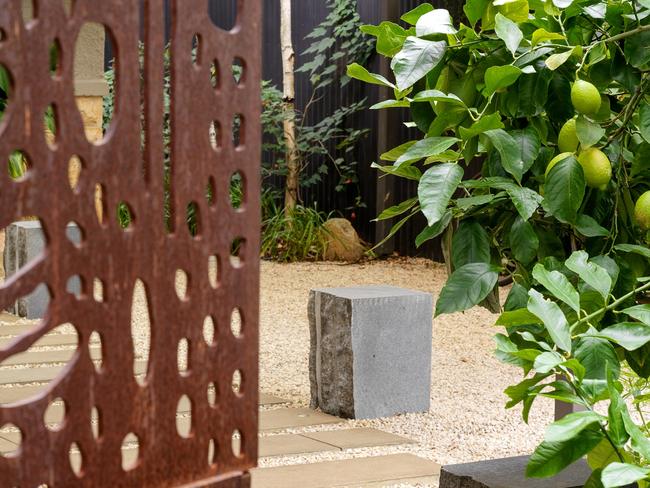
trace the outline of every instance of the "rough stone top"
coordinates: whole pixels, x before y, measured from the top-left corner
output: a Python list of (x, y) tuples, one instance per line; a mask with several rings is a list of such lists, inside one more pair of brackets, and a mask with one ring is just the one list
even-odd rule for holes
[(332, 288), (320, 288), (312, 289), (312, 292), (318, 292), (328, 294), (342, 298), (351, 300), (362, 299), (389, 298), (399, 297), (426, 296), (432, 296), (425, 292), (384, 285), (368, 285), (366, 286)]

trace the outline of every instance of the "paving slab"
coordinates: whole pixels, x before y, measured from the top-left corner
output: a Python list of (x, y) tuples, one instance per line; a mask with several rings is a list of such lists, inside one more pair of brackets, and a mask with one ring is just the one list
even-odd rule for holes
[[(48, 334), (40, 338), (32, 347), (49, 346), (67, 346), (72, 345), (76, 346), (78, 343), (78, 337), (74, 334)], [(4, 347), (14, 340), (15, 336), (10, 337), (0, 337), (0, 347)]]
[(260, 411), (259, 428), (262, 431), (280, 430), (290, 428), (297, 428), (314, 425), (336, 423), (342, 422), (342, 419), (320, 412), (306, 408), (279, 408), (277, 409), (264, 411)]
[[(35, 383), (51, 381), (59, 376), (66, 366), (49, 366), (45, 367), (10, 369), (7, 368), (0, 370), (0, 384), (8, 384)], [(146, 370), (146, 362), (142, 361), (138, 361), (136, 367), (137, 374), (143, 374)]]
[(272, 394), (265, 393), (261, 392), (260, 395), (260, 402), (259, 400), (260, 405), (271, 405), (286, 404), (290, 402), (281, 398)]
[(18, 322), (22, 318), (6, 311), (2, 311), (4, 312), (0, 312), (0, 329), (2, 326), (2, 324), (12, 324)]
[[(71, 359), (75, 352), (76, 348), (72, 349), (51, 351), (30, 351), (12, 356), (3, 362), (2, 366), (24, 365), (33, 364), (66, 363)], [(97, 360), (101, 359), (101, 348), (98, 346), (91, 346), (90, 351), (92, 360)]]
[(413, 479), (435, 477), (439, 471), (439, 466), (431, 461), (409, 454), (393, 455), (325, 462), (310, 464), (283, 466), (271, 468), (259, 468), (252, 471), (252, 488), (325, 488), (376, 485), (384, 483), (407, 482)]
[(296, 434), (280, 434), (278, 435), (264, 436), (259, 439), (259, 445), (258, 452), (260, 457), (267, 457), (291, 455), (314, 453), (319, 452), (338, 451), (339, 449), (334, 446), (321, 442)]
[(366, 447), (373, 447), (408, 444), (414, 444), (415, 441), (396, 435), (369, 428), (357, 428), (353, 429), (349, 429), (319, 432), (304, 433), (300, 434), (308, 438), (329, 444), (342, 450)]
[(0, 436), (0, 454), (4, 454), (11, 453), (17, 449), (19, 445), (4, 436)]
[(581, 488), (591, 475), (591, 470), (583, 459), (578, 461), (562, 472), (552, 478), (540, 479), (531, 479), (524, 476), (529, 459), (528, 455), (508, 458), (491, 460), (445, 466), (441, 469), (440, 488), (456, 488), (460, 486), (468, 488), (519, 488), (523, 487), (530, 488)]

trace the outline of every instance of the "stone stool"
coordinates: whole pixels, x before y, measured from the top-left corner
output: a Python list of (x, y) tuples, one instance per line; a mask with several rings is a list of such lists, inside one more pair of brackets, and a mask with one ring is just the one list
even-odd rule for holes
[(433, 302), (431, 294), (387, 286), (365, 286), (350, 288), (315, 289), (311, 291), (308, 308), (311, 334), (310, 363), (311, 406), (340, 417), (362, 419), (385, 417), (403, 413), (428, 411), (430, 406)]

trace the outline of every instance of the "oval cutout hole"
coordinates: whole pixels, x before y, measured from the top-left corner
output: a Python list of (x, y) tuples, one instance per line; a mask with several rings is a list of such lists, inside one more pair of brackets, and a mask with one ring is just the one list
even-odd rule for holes
[[(2, 122), (10, 104), (12, 93), (12, 88), (13, 82), (9, 71), (4, 65), (0, 63), (0, 123)], [(5, 39), (4, 32), (0, 28), (0, 43)]]
[(54, 78), (60, 76), (61, 72), (61, 61), (62, 53), (60, 41), (57, 39), (55, 39), (50, 46), (50, 75)]
[(73, 192), (77, 192), (83, 166), (82, 160), (78, 156), (74, 155), (70, 159), (68, 165), (68, 180), (70, 187)]
[(7, 432), (12, 442), (15, 446), (15, 448), (8, 450), (4, 450), (0, 451), (0, 456), (6, 458), (14, 458), (19, 456), (22, 444), (23, 437), (20, 429), (15, 425), (11, 423), (7, 423), (0, 428), (0, 431)]
[(220, 122), (215, 120), (210, 123), (209, 128), (209, 134), (210, 142), (212, 147), (215, 151), (219, 151), (222, 147), (222, 135), (221, 126)]
[(195, 237), (199, 235), (201, 230), (200, 213), (200, 208), (196, 202), (190, 202), (187, 207), (187, 213), (186, 220), (189, 231), (191, 236)]
[(58, 431), (62, 429), (66, 418), (67, 408), (65, 401), (61, 398), (55, 398), (48, 406), (44, 414), (44, 422), (49, 431)]
[(95, 187), (94, 202), (95, 208), (95, 212), (98, 222), (100, 225), (103, 223), (104, 215), (106, 215), (106, 210), (104, 198), (105, 193), (102, 184), (96, 184)]
[(103, 343), (100, 334), (96, 331), (91, 333), (89, 340), (89, 354), (97, 372), (101, 372), (103, 365)]
[(77, 300), (81, 299), (84, 293), (84, 282), (83, 278), (79, 275), (73, 275), (67, 280), (66, 287), (66, 292), (74, 296)]
[(232, 387), (233, 393), (234, 393), (238, 396), (240, 396), (243, 391), (243, 378), (240, 370), (236, 370), (233, 374), (232, 383)]
[(207, 316), (204, 321), (203, 326), (203, 337), (207, 345), (210, 346), (214, 345), (215, 339), (215, 325), (212, 316)]
[(15, 150), (10, 153), (8, 163), (8, 173), (11, 179), (15, 181), (20, 181), (26, 176), (31, 166), (30, 160), (27, 154), (21, 150)]
[(232, 67), (232, 72), (234, 80), (237, 85), (243, 84), (245, 81), (245, 74), (246, 76), (245, 67), (245, 63), (243, 59), (237, 57), (233, 60)]
[(239, 459), (242, 455), (243, 441), (243, 437), (240, 431), (236, 429), (232, 435), (232, 443), (231, 443), (233, 455)]
[(93, 281), (93, 299), (97, 302), (103, 302), (104, 300), (104, 287), (103, 282), (100, 278), (95, 278)]
[(127, 202), (122, 201), (118, 204), (117, 211), (117, 220), (120, 227), (125, 230), (129, 229), (134, 222), (135, 218), (134, 214), (131, 208)]
[(207, 396), (208, 404), (213, 408), (217, 406), (217, 403), (219, 395), (218, 386), (213, 382), (212, 382), (208, 384), (207, 392)]
[(100, 413), (97, 407), (93, 407), (91, 411), (91, 429), (94, 439), (97, 440), (100, 438), (102, 432), (101, 417)]
[(230, 187), (230, 203), (232, 208), (236, 209), (240, 209), (243, 205), (245, 197), (245, 183), (244, 178), (238, 171), (231, 176)]
[(213, 89), (219, 89), (220, 84), (220, 80), (219, 65), (218, 60), (214, 60), (212, 63), (210, 68), (211, 82)]
[(243, 256), (245, 243), (245, 239), (241, 238), (237, 238), (232, 242), (231, 246), (230, 263), (233, 268), (241, 268), (244, 264), (242, 256)]
[[(101, 144), (105, 139), (105, 135), (109, 133), (114, 117), (114, 107), (119, 106), (120, 88), (112, 80), (108, 86), (113, 99), (111, 104), (104, 109), (102, 97), (79, 96), (75, 98), (77, 107), (81, 115), (87, 141), (93, 144)], [(115, 53), (115, 44), (111, 31), (102, 24), (92, 22), (83, 24), (78, 34), (75, 44), (74, 66), (75, 80), (76, 84), (80, 84), (84, 81), (76, 76), (87, 73), (90, 68), (94, 72), (104, 72), (104, 56), (88, 56), (88, 46), (94, 46), (98, 41), (106, 48), (106, 52)], [(113, 62), (111, 69), (119, 72), (119, 63)], [(114, 80), (119, 79), (119, 73), (115, 73), (107, 79)], [(103, 118), (97, 118), (96, 113), (103, 114)]]
[(133, 470), (137, 466), (139, 458), (139, 437), (133, 433), (129, 433), (122, 441), (121, 455), (122, 457), (122, 470), (127, 471)]
[(217, 444), (215, 440), (214, 439), (210, 439), (208, 446), (208, 465), (213, 467), (216, 466), (217, 462), (217, 450), (216, 448)]
[(213, 0), (208, 3), (208, 10), (209, 16), (215, 26), (216, 27), (223, 30), (230, 31), (236, 25), (237, 19), (237, 0)]
[(234, 336), (237, 338), (241, 337), (243, 326), (243, 321), (241, 313), (239, 309), (235, 308), (232, 312), (231, 317), (231, 330)]
[(134, 358), (133, 371), (137, 382), (143, 387), (146, 382), (146, 371), (150, 355), (151, 337), (150, 307), (146, 285), (139, 279), (135, 281), (131, 312), (131, 329), (134, 351)]
[[(180, 399), (177, 405), (177, 431), (180, 437), (185, 438), (190, 438), (193, 430), (192, 419), (192, 403), (190, 399), (187, 395), (183, 395)], [(187, 414), (188, 416), (181, 419), (178, 418), (178, 416)]]
[(189, 352), (190, 347), (189, 342), (186, 338), (182, 338), (178, 343), (177, 348), (177, 365), (179, 373), (183, 374), (187, 374), (189, 370), (190, 350)]
[(197, 65), (201, 64), (201, 54), (202, 46), (201, 37), (199, 34), (195, 34), (192, 39), (191, 51), (191, 55), (193, 63)]
[(208, 276), (210, 285), (214, 290), (218, 287), (220, 279), (220, 273), (219, 259), (217, 255), (211, 255), (208, 259)]
[(81, 450), (78, 444), (73, 442), (69, 449), (69, 454), (70, 466), (75, 475), (80, 478), (82, 474), (83, 464), (83, 455)]
[(241, 114), (236, 114), (233, 119), (232, 126), (232, 141), (235, 148), (239, 148), (245, 144), (245, 117)]
[(177, 296), (181, 300), (186, 300), (187, 296), (189, 280), (188, 274), (182, 269), (177, 269), (175, 273), (175, 288)]
[(209, 206), (213, 206), (216, 202), (216, 187), (215, 182), (213, 177), (210, 177), (206, 186), (206, 200)]
[(52, 105), (47, 107), (44, 113), (43, 122), (44, 124), (45, 138), (48, 145), (51, 150), (55, 150), (57, 146), (57, 115), (56, 108)]

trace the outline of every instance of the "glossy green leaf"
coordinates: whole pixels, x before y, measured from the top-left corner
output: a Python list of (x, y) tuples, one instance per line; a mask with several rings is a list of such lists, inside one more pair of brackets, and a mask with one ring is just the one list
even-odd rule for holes
[(624, 50), (627, 61), (631, 66), (638, 68), (644, 68), (650, 61), (650, 49), (647, 48), (650, 46), (650, 31), (643, 31), (626, 38)]
[(548, 351), (541, 354), (535, 359), (534, 366), (535, 371), (539, 373), (548, 373), (552, 371), (565, 361), (564, 357), (557, 353)]
[(420, 247), (426, 242), (437, 237), (445, 231), (449, 225), (453, 217), (452, 211), (447, 211), (442, 218), (432, 226), (428, 226), (415, 238), (416, 247)]
[(454, 235), (452, 243), (452, 262), (455, 269), (459, 268), (467, 264), (476, 262), (485, 263), (490, 263), (490, 245), (489, 236), (481, 224), (473, 220), (464, 220), (459, 226)]
[(384, 210), (379, 216), (376, 220), (382, 220), (391, 219), (404, 213), (410, 210), (417, 204), (418, 200), (416, 197), (414, 197), (403, 202), (399, 204)]
[(423, 174), (418, 187), (418, 194), (422, 211), (431, 226), (438, 222), (444, 215), (450, 200), (457, 188), (463, 178), (464, 172), (461, 166), (451, 163), (444, 163), (432, 167)]
[(605, 417), (593, 411), (586, 410), (569, 414), (548, 426), (546, 430), (545, 437), (545, 442), (559, 442), (570, 441), (587, 428), (605, 420)]
[(419, 18), (416, 25), (416, 36), (423, 37), (436, 34), (454, 34), (458, 31), (454, 28), (451, 16), (447, 10), (443, 9), (436, 9), (426, 13)]
[(411, 36), (406, 39), (401, 51), (395, 55), (392, 61), (391, 66), (397, 81), (397, 87), (400, 91), (404, 91), (421, 79), (441, 62), (444, 57), (447, 46), (446, 42), (440, 41), (430, 41)]
[(566, 39), (561, 33), (550, 32), (543, 28), (539, 28), (532, 34), (531, 41), (532, 46), (536, 46), (536, 45), (547, 41), (560, 40)]
[(382, 166), (372, 162), (371, 167), (379, 170), (384, 173), (405, 178), (410, 180), (419, 181), (421, 178), (421, 171), (417, 168), (413, 166), (403, 165), (399, 167), (391, 166)]
[(609, 231), (597, 223), (596, 220), (589, 216), (584, 214), (579, 214), (576, 220), (575, 228), (578, 232), (584, 236), (589, 237), (605, 237), (609, 235)]
[(485, 88), (484, 92), (485, 96), (489, 96), (499, 90), (507, 87), (515, 83), (522, 73), (521, 69), (511, 65), (507, 65), (503, 66), (495, 66), (488, 68), (485, 74)]
[(540, 323), (540, 319), (525, 308), (522, 308), (504, 312), (500, 315), (495, 324), (496, 325), (507, 327), (535, 324)]
[(501, 129), (495, 129), (484, 133), (490, 140), (495, 149), (498, 151), (501, 157), (501, 163), (506, 171), (515, 177), (516, 181), (521, 181), (523, 174), (522, 166), (520, 163), (520, 151), (516, 141), (505, 131)]
[(413, 9), (407, 12), (401, 16), (401, 20), (411, 25), (415, 25), (421, 17), (425, 14), (434, 10), (434, 7), (429, 3), (424, 3), (419, 5)]
[(528, 477), (541, 478), (551, 477), (557, 474), (573, 463), (581, 458), (594, 448), (603, 439), (603, 434), (598, 431), (588, 430), (582, 431), (575, 437), (569, 441), (559, 442), (544, 442), (539, 445), (531, 457), (525, 473)]
[(557, 53), (550, 56), (545, 61), (546, 65), (550, 70), (554, 71), (567, 62), (573, 53), (572, 49), (561, 53)]
[(367, 69), (357, 63), (353, 63), (347, 67), (347, 75), (351, 78), (353, 78), (367, 83), (394, 88), (395, 88), (395, 85), (381, 75), (377, 74), (370, 73)]
[(605, 135), (606, 131), (597, 124), (582, 116), (578, 116), (576, 123), (576, 130), (579, 141), (584, 148), (590, 147), (598, 143)]
[(650, 478), (650, 469), (631, 464), (614, 462), (604, 468), (601, 476), (601, 480), (605, 488), (621, 487), (643, 480)]
[(536, 257), (539, 244), (539, 239), (532, 226), (529, 222), (525, 221), (518, 215), (511, 227), (509, 235), (509, 240), (511, 249), (516, 260), (525, 264), (530, 263)]
[(501, 115), (497, 112), (497, 113), (490, 114), (482, 117), (468, 128), (460, 127), (459, 132), (464, 141), (490, 130), (501, 129), (505, 127), (501, 119)]
[(543, 205), (545, 210), (554, 216), (560, 221), (566, 223), (571, 223), (576, 221), (577, 217), (577, 212), (581, 205), (585, 195), (586, 185), (582, 167), (575, 158), (571, 157), (560, 162), (553, 167), (547, 176), (544, 188), (545, 194)]
[(365, 33), (376, 37), (376, 51), (380, 54), (384, 55), (388, 57), (392, 57), (402, 49), (404, 42), (408, 36), (408, 32), (401, 26), (392, 22), (385, 21), (377, 26), (369, 25), (360, 26), (360, 30)]
[(396, 160), (395, 165), (398, 166), (407, 162), (415, 161), (442, 153), (457, 143), (459, 139), (451, 137), (428, 137), (419, 141), (410, 147)]
[(516, 23), (511, 20), (500, 13), (497, 13), (495, 19), (495, 31), (498, 37), (504, 41), (507, 48), (514, 56), (524, 36), (521, 30)]
[(650, 142), (650, 104), (645, 101), (641, 103), (639, 111), (639, 130), (641, 135), (646, 142)]
[(456, 270), (450, 277), (440, 294), (436, 306), (436, 316), (445, 313), (452, 313), (462, 311), (470, 308), (476, 305), (486, 298), (489, 293), (493, 290), (497, 282), (499, 273), (499, 267), (484, 263), (470, 263)]
[(558, 271), (548, 271), (542, 263), (537, 263), (533, 270), (533, 277), (555, 297), (565, 303), (577, 313), (580, 313), (580, 297), (578, 292), (569, 281), (566, 276)]
[(542, 294), (532, 288), (529, 292), (528, 310), (539, 318), (544, 324), (555, 344), (561, 349), (570, 353), (572, 346), (570, 329), (566, 318), (559, 306), (554, 302), (545, 299)]
[(650, 325), (650, 304), (643, 304), (624, 309), (622, 312), (628, 315), (632, 318), (644, 323)]
[(633, 351), (642, 347), (650, 341), (650, 325), (636, 322), (624, 322), (604, 328), (598, 334), (599, 337), (605, 338), (621, 346), (628, 351)]
[(613, 284), (611, 277), (605, 269), (589, 260), (589, 255), (584, 251), (575, 251), (566, 262), (566, 267), (577, 274), (585, 282), (594, 289), (600, 293), (604, 300), (607, 300)]
[(647, 247), (631, 244), (620, 244), (616, 246), (615, 245), (615, 249), (622, 252), (635, 253), (650, 259), (650, 249)]

